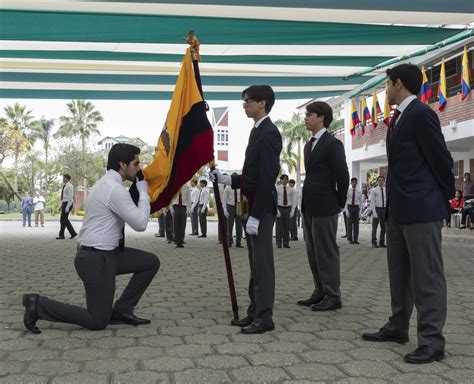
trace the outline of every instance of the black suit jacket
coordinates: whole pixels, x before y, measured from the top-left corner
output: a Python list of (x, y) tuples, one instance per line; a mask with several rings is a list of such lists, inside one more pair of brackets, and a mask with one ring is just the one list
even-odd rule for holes
[(390, 214), (397, 223), (402, 224), (436, 221), (449, 217), (449, 200), (455, 195), (454, 178), (452, 171), (453, 162), (450, 152), (448, 151), (437, 114), (429, 107), (416, 99), (407, 106), (393, 130), (391, 137), (387, 137), (388, 174), (387, 179), (387, 205)]
[[(341, 141), (332, 136), (329, 132), (325, 132), (317, 142), (308, 159), (305, 159), (306, 174), (303, 187), (302, 206), (302, 212), (315, 217), (331, 216), (340, 213), (341, 209), (345, 206), (346, 198), (349, 185), (349, 174), (346, 161), (344, 147)], [(305, 146), (304, 154), (307, 153), (308, 142)]]
[(249, 199), (250, 209), (250, 216), (254, 217), (260, 220), (266, 212), (276, 214), (276, 206), (277, 202), (275, 184), (280, 168), (280, 154), (282, 147), (282, 141), (281, 134), (269, 117), (262, 121), (249, 141), (245, 154), (245, 158), (242, 171), (242, 175), (232, 175), (232, 188), (235, 189), (241, 188), (242, 193)]

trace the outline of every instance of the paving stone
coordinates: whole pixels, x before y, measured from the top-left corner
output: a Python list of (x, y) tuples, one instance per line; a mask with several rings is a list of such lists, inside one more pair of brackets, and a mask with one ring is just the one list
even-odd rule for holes
[(281, 367), (288, 366), (300, 363), (301, 361), (296, 355), (291, 353), (275, 352), (264, 352), (262, 353), (258, 353), (248, 356), (249, 360), (251, 361), (253, 365), (261, 365), (277, 367)]
[(143, 362), (144, 369), (154, 370), (162, 372), (174, 372), (183, 370), (187, 368), (194, 368), (194, 364), (192, 360), (188, 358), (168, 357), (162, 357), (154, 359), (147, 360)]
[(29, 340), (21, 338), (17, 338), (19, 339), (14, 339), (10, 340), (0, 341), (0, 350), (11, 351), (37, 348), (39, 345), (39, 341)]
[(200, 334), (203, 332), (200, 328), (194, 327), (180, 326), (176, 326), (174, 327), (165, 327), (161, 328), (161, 332), (159, 332), (163, 335), (176, 336), (186, 336)]
[(113, 375), (112, 384), (142, 384), (169, 383), (170, 381), (168, 375), (164, 373), (159, 373), (151, 371), (135, 371), (131, 372), (123, 373)]
[(27, 369), (28, 372), (35, 373), (42, 375), (49, 375), (53, 374), (53, 376), (58, 375), (69, 373), (74, 373), (79, 371), (80, 366), (78, 363), (63, 361), (43, 361), (41, 362), (34, 362), (29, 365)]
[(239, 356), (217, 355), (213, 356), (207, 356), (195, 359), (198, 367), (217, 369), (235, 368), (244, 366), (248, 365), (247, 361), (243, 357)]
[(457, 383), (473, 383), (474, 381), (474, 369), (451, 369), (446, 371), (442, 374), (438, 376), (440, 376), (449, 381)]
[(219, 371), (208, 369), (192, 369), (174, 373), (174, 383), (179, 384), (200, 384), (204, 383), (209, 384), (217, 384), (231, 382), (231, 381), (228, 377), (224, 371)]
[(298, 364), (287, 368), (287, 372), (288, 371), (297, 379), (308, 379), (316, 381), (323, 381), (334, 380), (339, 378), (347, 377), (344, 373), (335, 366), (314, 363), (312, 364)]
[(392, 361), (396, 360), (400, 358), (400, 356), (391, 351), (386, 349), (372, 348), (357, 348), (346, 352), (356, 360), (364, 360), (387, 361)]
[[(226, 336), (222, 335), (202, 334), (198, 334), (200, 335), (186, 336), (184, 338), (187, 344), (223, 344), (227, 342), (229, 342), (229, 338)], [(234, 337), (236, 336), (231, 336)]]
[(24, 363), (20, 362), (1, 362), (0, 365), (0, 377), (3, 376), (10, 375), (12, 374), (21, 372), (25, 365)]
[(185, 344), (182, 338), (178, 337), (162, 335), (158, 335), (160, 336), (153, 336), (139, 339), (139, 343), (143, 345), (163, 347), (167, 347), (172, 346)]
[(42, 376), (27, 374), (23, 374), (17, 375), (13, 374), (6, 377), (0, 378), (0, 383), (5, 384), (46, 384), (49, 379), (47, 376)]
[(82, 372), (84, 373), (69, 374), (67, 375), (54, 377), (51, 382), (51, 384), (108, 384), (109, 380), (107, 375), (102, 375), (90, 373)]
[(89, 344), (91, 347), (108, 348), (122, 348), (136, 345), (137, 341), (133, 338), (125, 337), (107, 337), (91, 340)]
[(84, 370), (87, 371), (97, 373), (116, 373), (125, 372), (136, 369), (138, 363), (136, 360), (122, 359), (116, 359), (98, 359), (91, 361), (86, 362), (84, 366)]
[(275, 341), (277, 342), (272, 342), (264, 344), (263, 346), (267, 351), (272, 352), (279, 352), (294, 353), (306, 351), (310, 348), (307, 344), (302, 342), (280, 341)]
[(276, 334), (276, 336), (280, 341), (303, 342), (307, 342), (312, 341), (316, 339), (316, 335), (312, 333), (308, 332), (280, 332)]
[(167, 354), (163, 348), (157, 347), (139, 346), (134, 347), (130, 347), (122, 348), (117, 349), (115, 353), (117, 357), (121, 358), (132, 359), (136, 359), (145, 360), (150, 358), (163, 356)]
[(399, 372), (393, 368), (385, 362), (377, 361), (353, 361), (351, 362), (343, 363), (338, 366), (350, 376), (376, 377), (381, 378), (391, 377)]
[(348, 378), (342, 379), (335, 381), (335, 383), (340, 384), (383, 384), (388, 383), (388, 381), (381, 379), (370, 378), (352, 377), (353, 378)]
[(30, 350), (25, 350), (10, 352), (8, 356), (8, 361), (32, 361), (51, 360), (56, 358), (59, 356), (59, 352), (55, 351), (50, 351), (39, 349), (28, 349)]
[(307, 362), (314, 362), (326, 364), (336, 364), (351, 360), (349, 356), (343, 352), (331, 351), (310, 351), (299, 354), (302, 359)]
[(103, 349), (95, 348), (79, 348), (63, 352), (62, 359), (73, 361), (91, 360), (111, 358), (113, 355), (112, 350)]
[(250, 355), (258, 352), (262, 352), (262, 348), (259, 344), (245, 343), (233, 342), (231, 343), (226, 343), (215, 347), (220, 354), (241, 355)]
[(0, 329), (0, 340), (9, 340), (17, 338), (22, 335), (23, 332), (15, 330), (7, 329)]
[(403, 374), (395, 375), (390, 378), (393, 383), (400, 384), (410, 383), (417, 384), (439, 384), (448, 383), (449, 381), (444, 380), (439, 377), (440, 376), (423, 374), (412, 373)]
[(210, 355), (214, 353), (212, 349), (208, 345), (190, 344), (185, 345), (181, 345), (167, 348), (166, 353), (171, 356), (182, 357), (201, 357), (206, 355)]
[(123, 337), (139, 337), (154, 336), (158, 335), (158, 333), (156, 327), (148, 326), (144, 325), (146, 326), (131, 327), (129, 326), (116, 330), (116, 336)]
[(288, 374), (284, 370), (280, 368), (273, 368), (262, 366), (253, 366), (249, 367), (245, 367), (231, 371), (232, 376), (239, 380), (251, 382), (266, 383), (277, 382), (289, 378)]
[(223, 325), (217, 325), (213, 326), (209, 326), (204, 328), (205, 333), (224, 335), (230, 335), (237, 334), (240, 332), (240, 328), (238, 327), (227, 325), (229, 326)]
[(85, 339), (80, 339), (68, 337), (63, 339), (59, 339), (47, 340), (42, 343), (41, 347), (47, 349), (63, 351), (68, 350), (85, 347), (88, 344), (89, 340)]

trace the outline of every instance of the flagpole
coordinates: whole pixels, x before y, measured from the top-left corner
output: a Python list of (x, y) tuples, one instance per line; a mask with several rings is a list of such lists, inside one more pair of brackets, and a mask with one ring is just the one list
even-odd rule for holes
[[(213, 186), (218, 217), (218, 225), (221, 236), (223, 250), (226, 268), (229, 290), (234, 320), (239, 320), (238, 308), (231, 261), (227, 239), (227, 229), (225, 223), (225, 218), (217, 180), (213, 182)], [(191, 45), (190, 49), (194, 72), (197, 85), (202, 98), (204, 99), (199, 68), (199, 56), (196, 47), (196, 43), (194, 37), (194, 31), (190, 31), (185, 39), (187, 43)], [(215, 164), (214, 161), (208, 164), (211, 170), (215, 170)], [(206, 105), (206, 109), (208, 109), (207, 104)]]

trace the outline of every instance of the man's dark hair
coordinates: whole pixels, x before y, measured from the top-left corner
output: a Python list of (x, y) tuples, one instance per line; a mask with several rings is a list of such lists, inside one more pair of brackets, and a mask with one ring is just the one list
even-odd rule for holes
[(465, 173), (464, 174), (464, 178), (466, 176), (470, 176), (470, 174), (471, 173), (467, 172)]
[(352, 184), (352, 181), (356, 181), (357, 183), (358, 179), (356, 177), (352, 177), (354, 178), (351, 178), (350, 182), (351, 181)]
[(207, 185), (207, 180), (203, 179), (199, 181), (201, 182), (199, 183), (205, 184), (203, 185)]
[(63, 177), (69, 179), (67, 180), (71, 180), (71, 176), (70, 175), (66, 173), (67, 174), (63, 174)]
[(316, 101), (307, 105), (306, 108), (307, 112), (311, 113), (315, 113), (318, 116), (324, 116), (324, 128), (328, 128), (333, 120), (333, 113), (332, 109), (326, 102), (320, 101)]
[(377, 181), (379, 181), (381, 179), (385, 180), (385, 177), (381, 175), (377, 177)]
[(283, 173), (280, 177), (280, 180), (287, 179), (288, 179), (288, 175), (284, 174)]
[(140, 154), (140, 148), (130, 144), (119, 143), (113, 145), (109, 152), (108, 156), (107, 169), (108, 170), (112, 169), (118, 172), (120, 168), (120, 161), (127, 165), (136, 158), (134, 156)]
[(290, 184), (293, 183), (295, 184), (297, 182), (293, 179), (290, 179), (289, 182)]
[(411, 64), (402, 64), (395, 67), (387, 69), (386, 73), (393, 85), (395, 85), (397, 78), (401, 81), (405, 87), (411, 94), (416, 95), (418, 94), (421, 88), (422, 82), (422, 73), (420, 69), (415, 65)]
[(273, 90), (270, 86), (266, 85), (254, 85), (247, 88), (242, 92), (241, 96), (242, 100), (247, 96), (248, 98), (258, 102), (265, 101), (265, 109), (266, 113), (270, 112), (275, 102), (275, 95)]

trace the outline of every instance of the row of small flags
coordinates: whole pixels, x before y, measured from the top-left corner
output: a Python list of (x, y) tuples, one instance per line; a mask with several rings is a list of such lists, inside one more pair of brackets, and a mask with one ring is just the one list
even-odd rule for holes
[[(382, 114), (375, 90), (373, 90), (372, 109), (370, 113), (364, 95), (361, 99), (362, 121), (360, 119), (353, 99), (351, 102), (351, 127), (350, 132), (353, 137), (356, 133), (357, 127), (360, 127), (360, 134), (365, 135), (365, 129), (369, 124), (376, 128), (380, 122), (378, 117)], [(464, 47), (462, 63), (461, 86), (461, 100), (464, 101), (470, 92), (470, 78), (469, 73), (467, 49)], [(445, 64), (443, 57), (440, 72), (440, 80), (438, 88), (439, 107), (437, 108), (442, 112), (445, 108), (447, 103), (446, 80)], [(422, 102), (426, 104), (433, 94), (424, 67), (422, 67), (422, 72), (423, 80), (420, 93)], [(382, 120), (386, 127), (389, 125), (392, 108), (388, 104), (386, 96), (385, 98), (383, 116)]]

